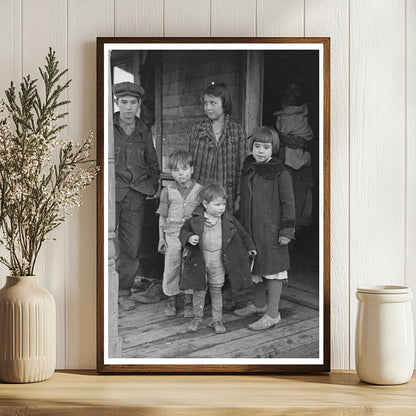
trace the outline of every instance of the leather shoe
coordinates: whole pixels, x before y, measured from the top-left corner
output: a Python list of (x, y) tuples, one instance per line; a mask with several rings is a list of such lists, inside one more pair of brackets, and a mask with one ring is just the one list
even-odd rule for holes
[(124, 311), (127, 311), (135, 309), (136, 305), (135, 301), (129, 296), (119, 296), (118, 299), (118, 304), (120, 309)]
[(147, 290), (153, 281), (154, 280), (143, 276), (136, 276), (133, 284), (132, 291), (135, 292), (139, 291), (143, 291)]
[(247, 317), (251, 315), (261, 314), (265, 313), (267, 309), (267, 305), (263, 307), (257, 307), (251, 302), (249, 302), (246, 306), (240, 309), (238, 309), (234, 310), (234, 314), (240, 317)]
[(159, 302), (167, 297), (163, 292), (162, 287), (162, 283), (153, 281), (146, 291), (133, 293), (132, 297), (138, 302), (146, 304), (150, 304)]
[(200, 326), (201, 326), (202, 320), (198, 318), (194, 318), (186, 328), (187, 332), (197, 332)]
[(257, 321), (249, 325), (248, 324), (248, 328), (255, 331), (259, 331), (268, 329), (273, 327), (279, 323), (281, 319), (280, 313), (279, 313), (276, 318), (273, 318), (268, 315), (265, 315)]
[(226, 329), (222, 321), (210, 321), (207, 325), (208, 327), (213, 328), (216, 334), (221, 334), (226, 332)]

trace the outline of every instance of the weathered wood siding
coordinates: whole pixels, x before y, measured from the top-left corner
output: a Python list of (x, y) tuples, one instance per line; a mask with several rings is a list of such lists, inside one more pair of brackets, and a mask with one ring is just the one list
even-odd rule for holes
[(162, 61), (162, 116), (163, 121), (162, 130), (162, 147), (163, 167), (166, 171), (167, 158), (172, 151), (181, 148), (187, 148), (188, 136), (191, 127), (205, 116), (202, 103), (203, 90), (213, 82), (224, 82), (230, 90), (233, 102), (233, 112), (232, 116), (234, 120), (241, 123), (243, 108), (242, 97), (244, 65), (244, 51), (185, 51), (180, 54), (176, 52), (164, 51)]

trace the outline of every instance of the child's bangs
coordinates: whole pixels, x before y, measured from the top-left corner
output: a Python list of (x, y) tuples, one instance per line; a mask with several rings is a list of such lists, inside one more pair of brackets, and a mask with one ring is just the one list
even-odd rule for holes
[(191, 166), (190, 165), (190, 164), (185, 161), (181, 160), (175, 160), (170, 163), (169, 161), (168, 163), (168, 167), (171, 171), (172, 170), (180, 168), (185, 169)]
[(192, 157), (189, 152), (183, 151), (174, 151), (170, 156), (168, 162), (168, 169), (171, 170), (179, 168), (181, 168), (185, 169), (189, 167), (192, 167), (193, 164)]
[(273, 153), (277, 153), (279, 148), (280, 144), (279, 138), (277, 132), (273, 129), (269, 127), (264, 126), (257, 129), (253, 132), (249, 139), (249, 147), (252, 151), (254, 142), (263, 143), (267, 143), (272, 144)]
[(266, 143), (273, 144), (273, 140), (271, 136), (270, 135), (262, 134), (260, 135), (252, 136), (252, 140), (254, 144), (254, 142), (262, 143)]
[(221, 198), (225, 200), (226, 202), (227, 198), (227, 194), (225, 190), (221, 185), (217, 184), (211, 184), (202, 188), (199, 193), (199, 197), (201, 201), (206, 200), (208, 203), (217, 198)]

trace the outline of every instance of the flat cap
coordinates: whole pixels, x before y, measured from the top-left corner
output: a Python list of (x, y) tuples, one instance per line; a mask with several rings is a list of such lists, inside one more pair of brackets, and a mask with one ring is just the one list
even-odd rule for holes
[(117, 98), (120, 97), (129, 95), (132, 96), (136, 96), (139, 98), (143, 97), (143, 96), (145, 92), (143, 87), (137, 84), (130, 82), (122, 82), (113, 85), (113, 92), (116, 96)]

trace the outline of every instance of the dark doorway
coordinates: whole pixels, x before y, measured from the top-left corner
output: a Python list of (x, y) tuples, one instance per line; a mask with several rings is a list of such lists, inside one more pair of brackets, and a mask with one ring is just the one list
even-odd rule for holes
[[(319, 52), (312, 50), (297, 50), (285, 51), (264, 51), (263, 119), (262, 124), (276, 128), (276, 117), (273, 113), (282, 109), (282, 103), (288, 84), (296, 83), (300, 86), (301, 96), (299, 104), (306, 103), (309, 111), (308, 119), (313, 132), (313, 139), (308, 142), (306, 150), (310, 152), (311, 158), (312, 184), (312, 214), (310, 226), (299, 227), (296, 231), (296, 239), (291, 245), (291, 269), (296, 278), (302, 280), (307, 279), (310, 284), (312, 279), (318, 285), (319, 253), (319, 144), (322, 139), (319, 135)], [(295, 284), (303, 284), (304, 283), (295, 282)]]

